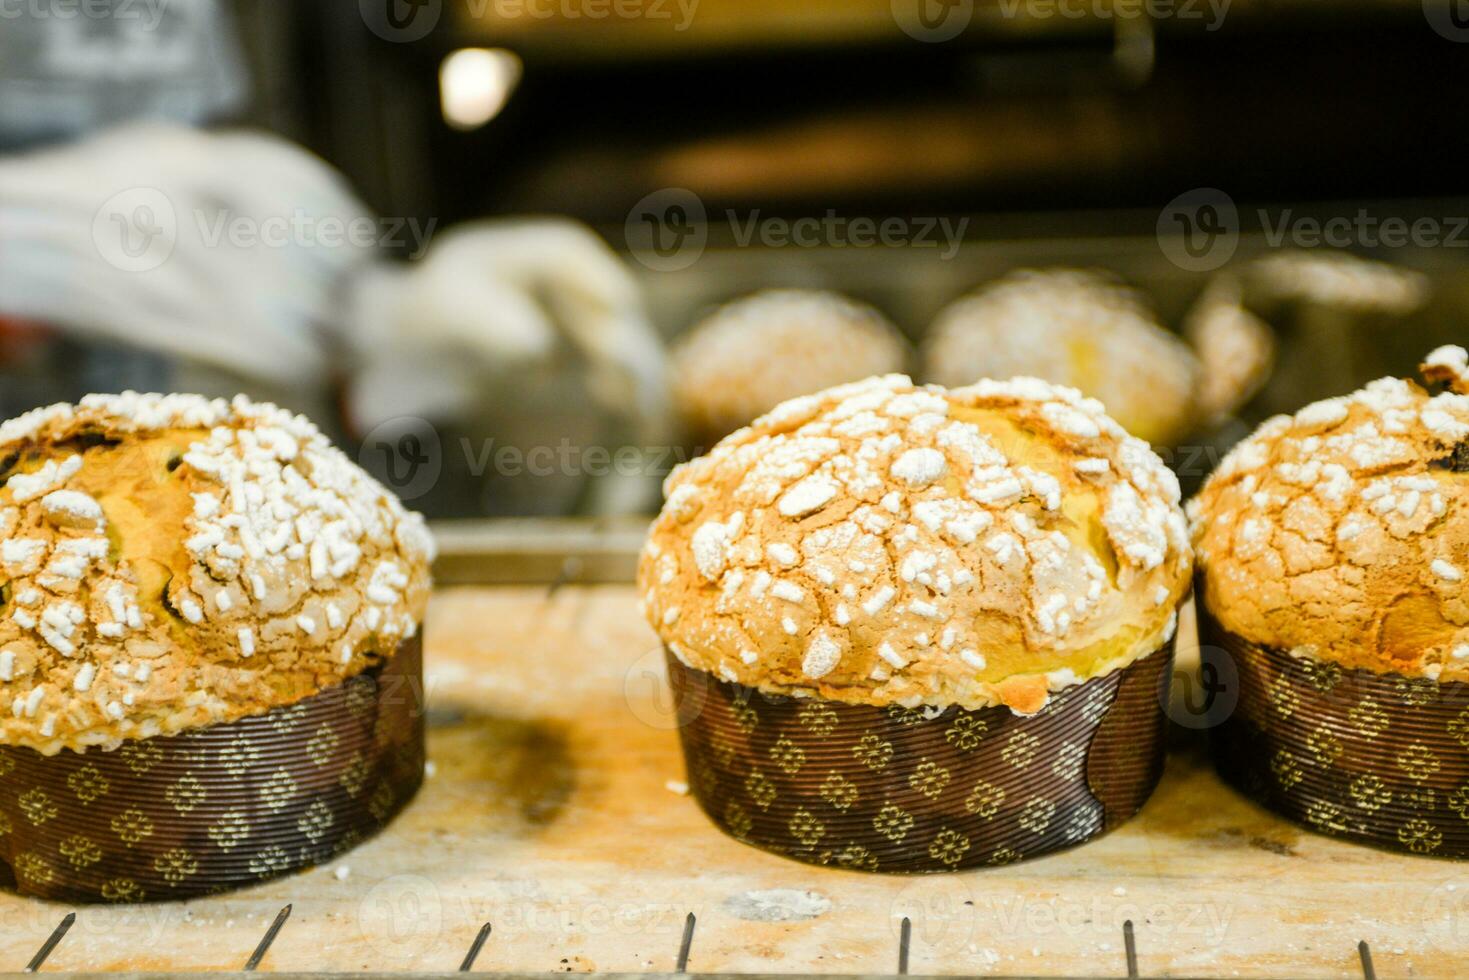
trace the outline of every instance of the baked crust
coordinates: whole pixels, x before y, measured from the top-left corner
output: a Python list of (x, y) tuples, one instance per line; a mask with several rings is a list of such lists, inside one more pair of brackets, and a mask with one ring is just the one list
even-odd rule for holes
[(687, 430), (698, 438), (714, 441), (744, 425), (788, 399), (840, 384), (904, 369), (909, 348), (899, 332), (878, 310), (835, 293), (816, 290), (778, 289), (762, 291), (726, 304), (692, 328), (675, 343), (671, 356), (674, 401)]
[(427, 601), (433, 544), (423, 521), (343, 455), (308, 421), (268, 404), (128, 393), (42, 408), (0, 426), (0, 742), (54, 753), (185, 731), (295, 703), (386, 658), (417, 629)]
[(1033, 375), (1080, 390), (1104, 403), (1108, 413), (1129, 432), (1156, 445), (1173, 444), (1199, 421), (1194, 400), (1201, 372), (1197, 356), (1180, 338), (1163, 328), (1137, 293), (1099, 274), (1073, 269), (1019, 270), (958, 300), (941, 311), (923, 342), (924, 380), (950, 386), (967, 385), (978, 379)]
[(1383, 377), (1350, 395), (1313, 403), (1293, 415), (1271, 418), (1227, 455), (1188, 508), (1207, 608), (1222, 627), (1254, 643), (1380, 673), (1469, 682), (1469, 602), (1462, 587), (1469, 560), (1469, 402), (1465, 350), (1447, 346), (1431, 353), (1422, 367), (1425, 377), (1448, 382), (1451, 390), (1434, 395), (1411, 381)]
[(1278, 301), (1300, 301), (1357, 313), (1376, 313), (1397, 316), (1410, 314), (1425, 304), (1431, 291), (1429, 280), (1423, 273), (1356, 256), (1348, 252), (1312, 249), (1276, 252), (1251, 262), (1244, 270), (1252, 289), (1264, 299)]
[(1126, 435), (1096, 401), (1038, 380), (987, 381), (959, 390), (917, 386), (895, 374), (788, 401), (668, 477), (666, 504), (651, 529), (638, 569), (646, 616), (675, 655), (691, 666), (770, 692), (804, 694), (855, 704), (1009, 706), (1023, 714), (1040, 710), (1051, 692), (1119, 668), (1157, 649), (1174, 628), (1176, 606), (1189, 588), (1191, 556), (1175, 478), (1145, 443)]

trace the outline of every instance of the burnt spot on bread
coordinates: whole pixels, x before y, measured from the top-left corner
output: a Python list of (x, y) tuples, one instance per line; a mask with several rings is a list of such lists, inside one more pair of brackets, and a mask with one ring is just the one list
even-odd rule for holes
[(173, 575), (171, 571), (163, 583), (159, 599), (162, 608), (180, 624), (187, 625), (187, 620), (177, 608), (170, 593), (170, 586), (173, 580)]
[(82, 429), (68, 439), (60, 441), (57, 445), (80, 452), (84, 452), (99, 447), (111, 447), (120, 445), (122, 441), (120, 437), (110, 434), (100, 429)]
[(1434, 469), (1445, 470), (1456, 473), (1464, 473), (1469, 472), (1469, 440), (1463, 440), (1455, 445), (1450, 455), (1429, 462), (1429, 466)]
[(5, 486), (20, 460), (20, 452), (13, 452), (0, 457), (0, 489)]

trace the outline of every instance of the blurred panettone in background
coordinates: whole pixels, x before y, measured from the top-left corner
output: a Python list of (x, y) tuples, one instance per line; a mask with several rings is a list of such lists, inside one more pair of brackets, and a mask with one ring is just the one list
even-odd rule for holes
[(1421, 308), (1428, 299), (1430, 290), (1427, 278), (1420, 273), (1338, 251), (1315, 250), (1283, 252), (1257, 260), (1248, 267), (1249, 280), (1261, 299), (1305, 302), (1357, 312), (1407, 315)]
[(1307, 403), (1329, 397), (1382, 375), (1387, 366), (1415, 364), (1426, 340), (1421, 330), (1405, 329), (1406, 320), (1426, 307), (1432, 294), (1429, 279), (1420, 272), (1336, 249), (1278, 251), (1243, 265), (1235, 272), (1247, 308), (1270, 323), (1279, 340), (1280, 356), (1257, 407), (1264, 414), (1292, 413)]
[(1271, 375), (1276, 353), (1276, 337), (1270, 326), (1246, 307), (1243, 286), (1233, 274), (1221, 273), (1208, 283), (1185, 317), (1182, 332), (1204, 367), (1195, 396), (1199, 424), (1206, 428), (1215, 428), (1258, 393)]
[(909, 353), (908, 344), (893, 324), (877, 309), (832, 292), (804, 289), (770, 289), (725, 304), (693, 327), (675, 343), (672, 353), (672, 390), (674, 403), (689, 438), (699, 447), (709, 446), (788, 399), (844, 383), (905, 370)]
[[(1216, 391), (1204, 383), (1212, 368), (1183, 340), (1163, 327), (1140, 295), (1100, 272), (1070, 269), (1019, 270), (952, 303), (938, 315), (923, 343), (924, 378), (948, 386), (963, 386), (979, 379), (1027, 375), (1070, 386), (1100, 400), (1112, 416), (1129, 431), (1156, 445), (1173, 445), (1210, 417), (1237, 405), (1247, 387), (1238, 382)], [(1211, 342), (1203, 351), (1210, 355), (1240, 346), (1239, 332), (1254, 328), (1247, 320), (1214, 316), (1203, 334)], [(1268, 332), (1254, 330), (1250, 347), (1265, 347), (1268, 364)], [(1258, 369), (1246, 373), (1256, 378)]]

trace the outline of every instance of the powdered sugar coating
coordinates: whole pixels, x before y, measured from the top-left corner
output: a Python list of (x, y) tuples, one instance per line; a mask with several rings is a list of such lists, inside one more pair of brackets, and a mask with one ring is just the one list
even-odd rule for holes
[[(1452, 654), (1469, 640), (1469, 601), (1462, 595), (1462, 569), (1469, 568), (1469, 473), (1461, 472), (1469, 430), (1469, 395), (1453, 390), (1434, 395), (1409, 381), (1385, 377), (1348, 396), (1322, 401), (1267, 422), (1225, 458), (1188, 510), (1210, 611), (1228, 630), (1255, 642), (1373, 671), (1444, 680), (1469, 680), (1469, 666)], [(1425, 376), (1455, 365), (1454, 352), (1441, 350), (1424, 365)], [(1447, 371), (1453, 387), (1466, 387), (1460, 372)]]
[(1196, 420), (1195, 397), (1200, 375), (1198, 360), (1185, 342), (1162, 327), (1137, 294), (1100, 275), (1078, 269), (1019, 270), (951, 304), (939, 314), (923, 343), (925, 380), (952, 386), (969, 384), (977, 379), (1032, 375), (1080, 389), (1102, 401), (1108, 413), (1132, 433), (1156, 444), (1167, 444), (1184, 435)]
[(1406, 315), (1421, 307), (1431, 294), (1429, 280), (1423, 273), (1354, 255), (1348, 252), (1325, 249), (1279, 251), (1254, 261), (1245, 269), (1253, 288), (1271, 299), (1304, 301), (1356, 312)]
[(851, 703), (985, 706), (1004, 703), (1021, 712), (1040, 710), (1058, 678), (1093, 677), (1124, 666), (1159, 647), (1173, 609), (1188, 589), (1191, 556), (1175, 478), (1145, 444), (1125, 434), (1093, 398), (1032, 378), (980, 383), (960, 390), (918, 386), (896, 375), (843, 386), (783, 404), (668, 477), (668, 503), (653, 525), (638, 570), (647, 618), (675, 654), (691, 666), (770, 691), (811, 694)]
[(836, 384), (903, 369), (909, 350), (899, 331), (877, 310), (834, 293), (816, 290), (780, 289), (759, 292), (725, 305), (681, 336), (672, 350), (674, 399), (685, 425), (696, 439), (714, 441), (785, 401)]
[(9, 587), (10, 602), (0, 609), (0, 645), (7, 668), (0, 684), (0, 742), (55, 752), (179, 732), (293, 703), (390, 655), (417, 630), (426, 603), (433, 544), (423, 522), (337, 450), (310, 422), (272, 405), (129, 393), (43, 408), (0, 426), (0, 583)]

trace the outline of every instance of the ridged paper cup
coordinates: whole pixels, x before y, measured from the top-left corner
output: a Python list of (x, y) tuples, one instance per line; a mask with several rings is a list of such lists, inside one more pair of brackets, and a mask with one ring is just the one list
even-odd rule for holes
[(688, 667), (666, 652), (692, 794), (716, 825), (736, 839), (798, 860), (859, 870), (898, 873), (939, 872), (1006, 863), (1039, 856), (1096, 838), (1134, 815), (1149, 797), (1163, 770), (1166, 721), (1159, 695), (1169, 681), (1173, 643), (1126, 667), (1055, 694), (1039, 714), (1022, 718), (1003, 706), (978, 710), (878, 707), (765, 694)]
[(1201, 610), (1201, 638), (1230, 656), (1238, 672), (1239, 696), (1234, 710), (1213, 730), (1212, 753), (1220, 775), (1250, 799), (1316, 832), (1397, 851), (1451, 858), (1469, 858), (1469, 685), (1353, 669), (1255, 644), (1227, 631)]
[(72, 902), (132, 902), (174, 900), (221, 892), (285, 874), (332, 858), (382, 829), (416, 793), (423, 775), (422, 636), (406, 641), (386, 663), (288, 707), (183, 734), (132, 741), (113, 751), (62, 752), (50, 757), (25, 747), (0, 746), (0, 877), (9, 869), (14, 887), (23, 895)]

